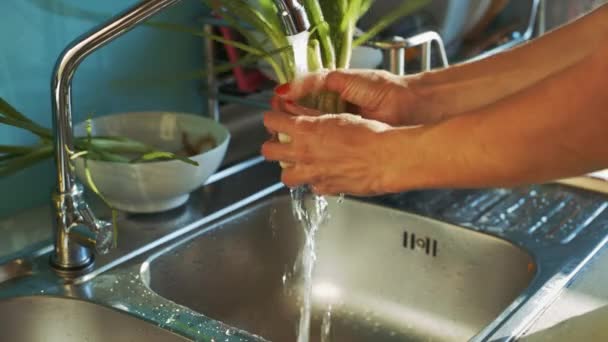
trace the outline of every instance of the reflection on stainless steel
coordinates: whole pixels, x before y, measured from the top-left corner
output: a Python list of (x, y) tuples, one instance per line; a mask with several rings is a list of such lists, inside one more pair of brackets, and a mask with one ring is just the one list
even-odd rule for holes
[[(56, 274), (50, 270), (48, 265), (49, 251), (42, 255), (37, 251), (24, 261), (31, 265), (31, 275), (16, 278), (11, 270), (11, 281), (0, 282), (0, 299), (34, 295), (78, 298), (99, 304), (103, 308), (110, 307), (157, 325), (159, 329), (168, 330), (193, 340), (236, 342), (260, 340), (246, 332), (213, 320), (159, 296), (149, 290), (141, 278), (140, 273), (145, 264), (146, 253), (151, 253), (176, 238), (194, 230), (270, 195), (284, 186), (276, 183), (280, 169), (275, 165), (264, 163), (225, 177), (193, 194), (187, 205), (178, 210), (152, 215), (131, 215), (121, 216), (118, 223), (121, 239), (121, 243), (107, 255), (100, 257), (90, 273), (71, 279), (69, 284), (58, 280)], [(139, 333), (134, 332), (134, 340), (147, 339)], [(11, 268), (4, 263), (1, 267)], [(108, 214), (96, 208), (102, 214)], [(43, 329), (51, 329), (48, 325)], [(19, 329), (23, 329), (23, 323)]]
[(36, 297), (22, 297), (0, 301), (0, 334), (3, 341), (21, 342), (34, 341), (57, 342), (72, 342), (143, 341), (157, 342), (174, 341), (186, 341), (186, 339), (161, 328), (132, 317), (127, 314), (91, 303), (74, 299), (34, 296)]
[[(52, 82), (53, 120), (55, 131), (55, 156), (57, 176), (57, 188), (53, 198), (55, 213), (55, 250), (52, 261), (54, 266), (63, 274), (74, 270), (81, 271), (90, 267), (93, 261), (91, 247), (96, 248), (98, 252), (106, 252), (112, 240), (111, 234), (112, 230), (111, 224), (96, 218), (82, 197), (82, 188), (75, 182), (73, 168), (70, 159), (70, 151), (74, 151), (71, 106), (71, 82), (78, 66), (86, 57), (106, 44), (130, 30), (138, 24), (162, 10), (181, 0), (147, 0), (139, 3), (71, 43), (62, 53), (56, 65)], [(73, 229), (79, 226), (85, 226), (94, 237), (83, 237)]]
[(532, 0), (531, 4), (530, 15), (527, 26), (524, 32), (516, 36), (507, 42), (501, 45), (477, 55), (466, 62), (476, 61), (510, 49), (516, 46), (526, 42), (533, 38), (536, 30), (537, 36), (543, 34), (545, 30), (545, 13), (546, 11), (545, 0)]
[[(533, 276), (530, 266), (533, 262), (529, 255), (511, 244), (497, 238), (394, 210), (350, 200), (339, 204), (332, 202), (330, 206), (331, 220), (318, 231), (318, 257), (313, 289), (314, 310), (313, 341), (318, 341), (320, 324), (325, 308), (332, 306), (331, 341), (394, 341), (430, 339), (463, 341), (471, 337), (488, 324), (527, 287)], [(150, 258), (146, 267), (151, 289), (163, 296), (209, 316), (274, 341), (294, 341), (298, 316), (300, 284), (290, 282), (289, 275), (302, 245), (303, 237), (291, 213), (291, 205), (288, 195), (267, 200), (212, 227), (211, 231), (177, 244), (169, 251), (161, 251)]]
[(542, 185), (512, 189), (447, 191), (443, 190), (418, 192), (382, 197), (382, 203), (463, 226), (467, 226), (485, 233), (496, 235), (509, 240), (527, 250), (534, 256), (539, 272), (529, 288), (523, 293), (500, 315), (476, 336), (472, 341), (501, 340), (511, 340), (521, 335), (533, 322), (553, 301), (561, 291), (608, 240), (608, 196), (557, 185)]
[(1, 265), (0, 266), (0, 283), (19, 278), (28, 275), (32, 273), (32, 266), (27, 260), (21, 259), (16, 259)]

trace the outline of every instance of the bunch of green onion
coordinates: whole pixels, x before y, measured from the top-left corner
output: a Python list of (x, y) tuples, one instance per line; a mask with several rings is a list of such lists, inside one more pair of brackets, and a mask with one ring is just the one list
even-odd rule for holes
[[(354, 46), (362, 45), (399, 19), (410, 14), (429, 2), (428, 0), (403, 0), (389, 15), (384, 17), (365, 33), (358, 37), (354, 37), (355, 25), (371, 6), (374, 0), (300, 0), (307, 13), (311, 26), (308, 47), (308, 70), (312, 72), (322, 69), (331, 70), (349, 68), (352, 50)], [(233, 45), (249, 54), (243, 61), (247, 62), (257, 59), (264, 59), (273, 69), (280, 83), (290, 82), (295, 76), (294, 56), (277, 15), (277, 9), (273, 0), (201, 0), (225, 20), (246, 39), (247, 44), (229, 41), (217, 36), (210, 37), (221, 43)], [(328, 112), (336, 112), (343, 109), (344, 104), (339, 102), (335, 94), (321, 94), (327, 96), (316, 101), (318, 109)], [(252, 28), (266, 37), (264, 41), (252, 32)]]

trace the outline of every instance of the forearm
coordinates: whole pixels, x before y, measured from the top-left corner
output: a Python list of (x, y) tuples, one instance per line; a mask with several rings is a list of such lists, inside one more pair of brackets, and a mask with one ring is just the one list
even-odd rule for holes
[[(444, 121), (432, 126), (395, 130), (393, 138), (401, 141), (411, 149), (411, 155), (395, 161), (398, 165), (392, 168), (395, 173), (387, 178), (395, 180), (389, 191), (396, 191), (413, 188), (444, 187), (483, 187), (506, 186), (547, 181), (558, 178), (572, 176), (603, 168), (608, 166), (608, 48), (604, 48), (557, 74), (550, 76), (524, 91), (473, 112)], [(395, 141), (389, 145), (399, 145)]]
[(413, 87), (419, 96), (420, 101), (416, 109), (416, 115), (441, 119), (469, 111), (494, 102), (517, 92), (541, 80), (578, 62), (595, 51), (604, 37), (608, 34), (608, 5), (605, 5), (595, 11), (567, 25), (553, 31), (527, 44), (482, 60), (453, 66), (449, 68), (424, 74), (414, 80)]

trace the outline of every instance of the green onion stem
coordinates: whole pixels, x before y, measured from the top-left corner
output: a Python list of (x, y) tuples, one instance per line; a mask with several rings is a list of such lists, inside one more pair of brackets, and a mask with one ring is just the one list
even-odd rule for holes
[(318, 0), (303, 0), (304, 6), (307, 12), (312, 25), (315, 27), (315, 32), (314, 36), (318, 40), (320, 47), (323, 64), (323, 67), (329, 69), (335, 69), (336, 65), (335, 50), (331, 38), (331, 34), (329, 25), (325, 20), (321, 7)]

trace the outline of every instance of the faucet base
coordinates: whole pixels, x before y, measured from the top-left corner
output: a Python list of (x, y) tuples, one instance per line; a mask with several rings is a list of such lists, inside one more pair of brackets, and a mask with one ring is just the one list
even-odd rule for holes
[(51, 267), (56, 274), (60, 277), (66, 279), (76, 278), (88, 273), (93, 269), (94, 265), (94, 256), (92, 255), (81, 265), (75, 267), (71, 267), (67, 268), (60, 265), (56, 263), (56, 255), (52, 254), (49, 259)]

